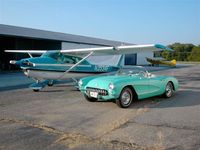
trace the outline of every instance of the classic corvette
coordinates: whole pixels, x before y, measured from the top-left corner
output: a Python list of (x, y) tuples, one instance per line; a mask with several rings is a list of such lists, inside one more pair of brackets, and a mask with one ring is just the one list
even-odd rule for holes
[(79, 87), (80, 91), (84, 94), (85, 99), (91, 102), (94, 102), (98, 100), (105, 100), (103, 101), (111, 100), (115, 100), (117, 105), (122, 108), (126, 108), (130, 106), (134, 100), (138, 100), (154, 96), (162, 95), (166, 97), (167, 98), (171, 97), (178, 88), (178, 82), (176, 78), (169, 76), (161, 76), (152, 74), (147, 71), (144, 67), (140, 67), (138, 66), (130, 70), (124, 69), (119, 70), (115, 75), (95, 76), (86, 77), (79, 80)]

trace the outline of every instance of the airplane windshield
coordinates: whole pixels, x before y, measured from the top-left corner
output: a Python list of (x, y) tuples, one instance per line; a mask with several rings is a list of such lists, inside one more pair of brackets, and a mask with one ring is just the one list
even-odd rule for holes
[(46, 57), (44, 56), (49, 57), (50, 57), (57, 60), (58, 58), (59, 56), (60, 58), (60, 54), (63, 55), (61, 53), (55, 52), (57, 53), (53, 52), (46, 52), (48, 53), (44, 53), (43, 56)]

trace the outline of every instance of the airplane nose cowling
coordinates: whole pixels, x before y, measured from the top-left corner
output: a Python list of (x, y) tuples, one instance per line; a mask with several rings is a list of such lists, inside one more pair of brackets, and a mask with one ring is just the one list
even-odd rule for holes
[(16, 65), (20, 66), (20, 61), (12, 60), (10, 60), (10, 64)]
[(23, 67), (33, 67), (34, 65), (35, 64), (27, 60), (20, 60), (18, 61), (14, 60), (10, 60), (10, 64), (11, 64)]
[(35, 66), (33, 65), (35, 64), (27, 60), (24, 61), (23, 62), (22, 60), (21, 65), (31, 67)]

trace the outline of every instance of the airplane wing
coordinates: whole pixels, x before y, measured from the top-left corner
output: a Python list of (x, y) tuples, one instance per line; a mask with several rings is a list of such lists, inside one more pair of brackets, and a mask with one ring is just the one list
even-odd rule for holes
[(46, 50), (5, 50), (5, 52), (18, 53), (24, 53), (37, 54), (42, 54), (48, 51)]
[[(113, 46), (108, 47), (104, 47), (88, 48), (73, 49), (63, 50), (55, 50), (55, 52), (59, 52), (64, 54), (79, 55), (79, 56), (86, 55), (92, 52), (93, 52), (92, 56), (105, 55), (116, 55), (127, 54), (131, 54), (144, 51), (150, 50), (155, 51), (164, 50), (173, 51), (173, 50), (167, 47), (160, 44), (149, 44), (145, 45), (133, 45), (123, 46), (111, 47)], [(42, 54), (48, 51), (46, 50), (5, 50), (5, 52), (22, 53), (35, 54)]]
[(155, 51), (164, 50), (173, 51), (173, 50), (167, 47), (160, 44), (150, 44), (146, 45), (132, 45), (124, 46), (110, 47), (106, 47), (88, 48), (76, 49), (60, 50), (61, 53), (63, 53), (75, 55), (80, 55), (87, 54), (91, 52), (93, 52), (92, 56), (105, 55), (114, 55), (129, 54), (136, 53), (138, 52), (150, 50)]

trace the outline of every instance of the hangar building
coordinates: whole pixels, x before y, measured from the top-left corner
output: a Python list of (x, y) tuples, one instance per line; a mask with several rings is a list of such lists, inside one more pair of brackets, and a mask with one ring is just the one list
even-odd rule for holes
[[(62, 49), (83, 48), (109, 46), (131, 45), (127, 43), (116, 41), (102, 39), (83, 36), (69, 34), (56, 32), (47, 31), (35, 29), (20, 27), (0, 24), (0, 70), (11, 70), (17, 68), (14, 66), (9, 64), (9, 60), (18, 60), (29, 56), (27, 54), (23, 54), (5, 53), (4, 50), (9, 49), (18, 50), (22, 49), (29, 50), (57, 50)], [(125, 55), (123, 61), (123, 65), (143, 65), (147, 64), (145, 57), (153, 57), (153, 53), (154, 52), (150, 51), (140, 53)], [(91, 61), (94, 63), (103, 63), (111, 65), (115, 65), (119, 60), (121, 56), (117, 56), (95, 57), (91, 57), (89, 61)]]

